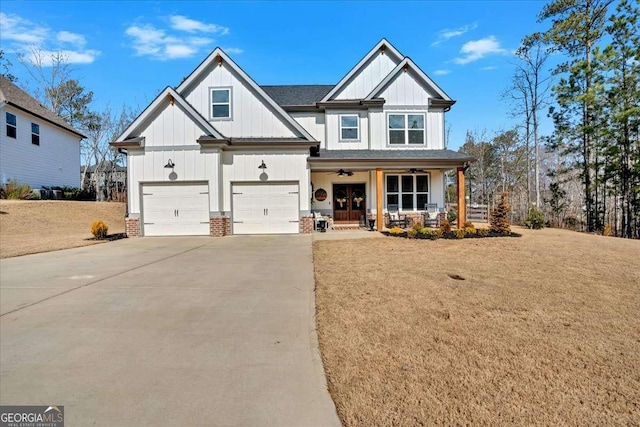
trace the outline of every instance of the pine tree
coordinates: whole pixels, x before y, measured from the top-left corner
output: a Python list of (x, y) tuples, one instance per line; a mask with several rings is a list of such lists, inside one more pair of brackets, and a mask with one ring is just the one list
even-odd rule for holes
[(493, 211), (491, 217), (491, 225), (490, 227), (492, 231), (502, 234), (509, 234), (511, 233), (509, 217), (509, 212), (511, 211), (511, 207), (507, 201), (507, 192), (502, 193), (500, 202)]

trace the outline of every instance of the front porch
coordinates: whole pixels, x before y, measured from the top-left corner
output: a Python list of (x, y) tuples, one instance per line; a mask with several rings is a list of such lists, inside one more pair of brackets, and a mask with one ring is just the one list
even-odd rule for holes
[(411, 219), (410, 223), (423, 222), (423, 216), (427, 204), (435, 204), (440, 211), (444, 213), (447, 185), (445, 173), (450, 170), (456, 170), (458, 228), (462, 228), (465, 221), (464, 172), (466, 163), (472, 160), (460, 154), (446, 150), (428, 150), (432, 152), (444, 152), (453, 153), (450, 158), (435, 160), (426, 156), (422, 158), (394, 158), (391, 162), (387, 159), (373, 163), (372, 159), (344, 159), (312, 157), (308, 160), (311, 166), (311, 211), (331, 218), (334, 228), (351, 225), (368, 227), (370, 220), (375, 220), (375, 228), (381, 232), (388, 224), (388, 214), (391, 207), (398, 210), (400, 215)]

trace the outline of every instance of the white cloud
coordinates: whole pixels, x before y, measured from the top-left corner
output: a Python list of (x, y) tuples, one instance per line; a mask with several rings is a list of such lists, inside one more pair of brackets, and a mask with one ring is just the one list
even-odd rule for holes
[(508, 50), (501, 47), (499, 42), (493, 35), (485, 38), (468, 42), (464, 44), (460, 50), (460, 52), (464, 56), (453, 59), (456, 64), (464, 65), (476, 61), (488, 55), (497, 54), (509, 54)]
[(0, 12), (0, 32), (3, 40), (8, 40), (20, 43), (20, 44), (39, 45), (44, 41), (48, 34), (48, 30), (16, 15), (10, 15)]
[(68, 43), (81, 48), (86, 45), (86, 40), (83, 35), (66, 31), (60, 31), (57, 35), (57, 41), (64, 43)]
[(100, 55), (100, 51), (92, 49), (85, 49), (86, 39), (83, 35), (64, 30), (56, 32), (44, 25), (32, 22), (17, 15), (0, 13), (0, 32), (3, 41), (9, 41), (7, 52), (20, 53), (29, 52), (27, 59), (34, 59), (34, 54), (38, 52), (44, 66), (49, 66), (52, 62), (52, 56), (62, 55), (69, 64), (90, 64)]
[(222, 49), (228, 54), (240, 54), (244, 52), (244, 50), (240, 48), (234, 47), (227, 47)]
[(431, 42), (431, 46), (436, 46), (452, 38), (461, 36), (472, 30), (476, 29), (478, 26), (476, 22), (472, 24), (466, 25), (458, 28), (452, 29), (443, 29), (437, 33), (437, 40), (432, 43)]
[(436, 75), (445, 75), (450, 74), (451, 71), (446, 69), (440, 69), (433, 71), (433, 74)]
[(36, 57), (36, 52), (30, 52), (27, 59), (32, 62), (38, 62), (45, 66), (50, 66), (55, 62), (54, 59), (60, 55), (70, 64), (91, 64), (100, 53), (101, 52), (94, 50), (88, 50), (81, 52), (70, 50), (38, 50), (37, 53), (39, 60)]
[(215, 24), (209, 24), (199, 21), (191, 19), (181, 15), (174, 15), (169, 17), (171, 28), (178, 30), (192, 33), (195, 32), (218, 33), (221, 35), (225, 35), (229, 33), (229, 28)]
[(227, 35), (230, 29), (214, 24), (206, 23), (188, 18), (180, 15), (169, 16), (170, 28), (159, 28), (151, 24), (134, 24), (125, 29), (125, 33), (131, 40), (130, 46), (134, 49), (136, 56), (148, 56), (157, 60), (168, 60), (193, 57), (203, 48), (212, 48), (215, 40), (205, 35), (210, 34)]

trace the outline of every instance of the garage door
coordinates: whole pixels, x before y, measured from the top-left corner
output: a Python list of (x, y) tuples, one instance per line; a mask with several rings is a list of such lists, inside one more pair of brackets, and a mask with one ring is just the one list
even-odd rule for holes
[(142, 208), (143, 232), (145, 236), (201, 235), (209, 235), (209, 197), (208, 184), (184, 184), (175, 183), (171, 184), (142, 184)]
[(299, 191), (298, 184), (236, 184), (232, 186), (233, 234), (293, 234), (299, 232)]

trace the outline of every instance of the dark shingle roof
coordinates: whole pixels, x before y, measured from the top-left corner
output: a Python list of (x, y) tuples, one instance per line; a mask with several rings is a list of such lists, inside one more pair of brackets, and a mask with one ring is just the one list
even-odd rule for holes
[(72, 127), (63, 119), (59, 116), (43, 106), (35, 99), (14, 84), (4, 76), (0, 76), (0, 102), (5, 102), (16, 107), (43, 119), (57, 126), (73, 133), (81, 137), (85, 137)]
[(324, 97), (335, 85), (279, 85), (277, 86), (261, 86), (262, 89), (274, 100), (281, 106), (304, 105), (313, 105)]
[(434, 160), (469, 161), (475, 161), (475, 159), (463, 153), (445, 149), (437, 150), (428, 150), (408, 149), (406, 150), (320, 150), (320, 157), (313, 157), (312, 160), (320, 160), (324, 159), (329, 160), (401, 160), (405, 159), (412, 160)]

